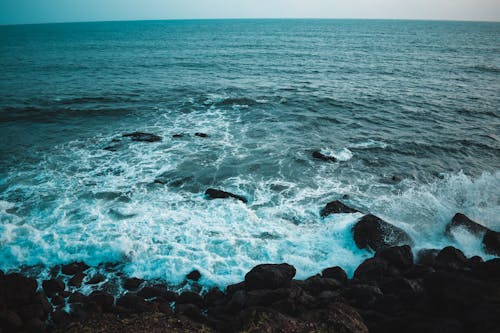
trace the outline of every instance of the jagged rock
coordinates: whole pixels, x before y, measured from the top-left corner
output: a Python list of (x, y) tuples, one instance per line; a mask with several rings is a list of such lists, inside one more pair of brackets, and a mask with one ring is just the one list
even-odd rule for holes
[(205, 138), (209, 137), (208, 136), (208, 134), (200, 132), (196, 132), (195, 135), (195, 136)]
[(194, 281), (198, 281), (201, 277), (201, 273), (197, 270), (193, 270), (188, 274), (186, 276), (187, 279)]
[(223, 303), (225, 295), (220, 289), (215, 287), (215, 288), (210, 289), (204, 296), (204, 303), (209, 306), (219, 305)]
[(296, 273), (296, 269), (292, 266), (284, 263), (285, 264), (263, 264), (255, 267), (245, 275), (245, 286), (247, 290), (264, 289), (276, 289), (286, 287), (288, 287)]
[(425, 266), (433, 267), (435, 264), (435, 260), (440, 250), (436, 249), (425, 249), (418, 251), (416, 257), (416, 263)]
[(387, 262), (378, 258), (370, 258), (365, 260), (362, 264), (358, 266), (354, 273), (354, 278), (361, 280), (368, 281), (377, 281), (381, 280), (388, 275), (389, 268)]
[(321, 276), (314, 276), (306, 280), (305, 290), (312, 295), (316, 295), (324, 291), (334, 291), (339, 289), (342, 287), (342, 283), (334, 279), (319, 277)]
[(183, 315), (192, 319), (198, 322), (204, 322), (207, 320), (206, 319), (203, 315), (199, 307), (193, 304), (179, 304), (179, 305), (175, 307), (175, 313), (178, 315)]
[(73, 287), (77, 287), (77, 288), (81, 287), (83, 279), (84, 279), (86, 275), (82, 273), (78, 272), (68, 281), (68, 285)]
[(199, 307), (202, 307), (204, 302), (203, 303), (203, 298), (198, 294), (194, 292), (188, 291), (184, 291), (186, 292), (181, 293), (177, 299), (176, 301), (176, 305), (179, 304), (193, 304)]
[(171, 291), (167, 290), (167, 288), (163, 285), (154, 285), (152, 286), (146, 286), (140, 290), (137, 294), (141, 297), (148, 299), (153, 298), (161, 298), (167, 301), (174, 301), (177, 299), (178, 295), (175, 293)]
[(111, 311), (115, 300), (113, 296), (106, 292), (102, 291), (93, 291), (89, 296), (87, 301), (92, 302), (99, 306), (99, 308), (103, 311)]
[(359, 211), (348, 206), (337, 200), (330, 202), (321, 210), (320, 214), (323, 218), (331, 214), (348, 213), (358, 213)]
[(493, 255), (498, 256), (500, 256), (500, 232), (496, 232), (494, 231), (488, 230), (485, 234), (483, 238), (483, 245), (486, 252)]
[(469, 219), (465, 214), (457, 213), (452, 219), (452, 220), (446, 227), (445, 233), (446, 231), (447, 236), (452, 237), (452, 231), (457, 228), (462, 228), (473, 234), (477, 236), (482, 236), (485, 232), (489, 230), (489, 229), (482, 225)]
[(17, 273), (11, 273), (3, 276), (3, 296), (6, 304), (9, 304), (15, 307), (15, 306), (28, 303), (31, 299), (35, 296), (37, 288), (37, 283), (34, 279), (25, 277), (21, 274)]
[(230, 313), (235, 313), (243, 309), (247, 301), (246, 293), (244, 290), (240, 290), (236, 292), (235, 292), (227, 303), (225, 307), (225, 312)]
[(159, 136), (154, 134), (141, 132), (131, 132), (133, 133), (128, 133), (121, 135), (124, 137), (130, 137), (132, 141), (143, 142), (158, 142), (162, 140), (163, 139)]
[(131, 311), (135, 313), (139, 313), (151, 311), (152, 308), (150, 303), (146, 302), (143, 298), (140, 297), (135, 294), (129, 293), (127, 293), (118, 299), (116, 303), (117, 306), (124, 308)]
[(3, 310), (5, 311), (0, 310), (0, 329), (5, 330), (5, 332), (17, 332), (22, 327), (23, 323), (21, 319), (18, 315), (18, 314), (13, 311), (7, 310)]
[(352, 307), (346, 304), (337, 302), (325, 309), (311, 311), (302, 316), (301, 319), (305, 319), (310, 322), (314, 323), (318, 326), (315, 331), (319, 332), (342, 333), (369, 333), (368, 329), (359, 313)]
[(407, 233), (401, 229), (391, 224), (390, 224), (375, 216), (370, 214), (363, 217), (356, 223), (352, 229), (354, 240), (357, 246), (362, 249), (369, 248), (375, 251), (377, 251), (383, 248), (398, 245), (413, 245), (413, 241)]
[(64, 282), (58, 279), (49, 279), (51, 280), (46, 280), (42, 282), (42, 285), (43, 289), (47, 295), (47, 296), (52, 298), (61, 292), (65, 290), (65, 286)]
[(237, 195), (232, 193), (220, 190), (210, 188), (206, 190), (205, 194), (208, 199), (218, 199), (233, 198), (241, 201), (246, 204), (248, 200), (242, 196)]
[(391, 265), (399, 269), (403, 270), (409, 268), (413, 265), (413, 254), (411, 248), (407, 244), (402, 246), (396, 246), (388, 248), (380, 249), (382, 250), (377, 251), (375, 257), (383, 259)]
[(82, 273), (89, 268), (89, 266), (82, 262), (75, 262), (64, 265), (61, 266), (61, 272), (66, 275), (74, 275), (78, 273)]
[(354, 285), (349, 288), (345, 294), (346, 298), (352, 301), (357, 307), (364, 308), (368, 308), (372, 306), (379, 299), (384, 296), (382, 292), (379, 287), (370, 285), (365, 285), (359, 284), (361, 285)]
[(144, 281), (145, 280), (141, 279), (133, 277), (134, 278), (128, 278), (124, 280), (123, 285), (124, 289), (131, 291), (137, 290), (139, 287)]
[(322, 276), (323, 278), (327, 278), (334, 279), (344, 284), (347, 282), (348, 278), (347, 273), (340, 267), (336, 266), (336, 267), (327, 268), (322, 271)]
[(88, 285), (93, 285), (98, 284), (102, 282), (106, 279), (104, 275), (100, 274), (95, 274), (95, 275), (85, 283)]
[(442, 249), (437, 255), (435, 259), (435, 264), (436, 268), (448, 270), (458, 270), (464, 268), (467, 264), (467, 259), (463, 253), (463, 252), (451, 246), (449, 246)]
[(312, 154), (312, 156), (313, 158), (328, 162), (335, 162), (338, 160), (333, 156), (329, 156), (325, 155), (319, 151), (314, 151)]
[(259, 289), (250, 291), (246, 293), (246, 307), (257, 306), (268, 306), (282, 299), (286, 298), (290, 294), (290, 290), (282, 288), (280, 289), (271, 290), (267, 289)]

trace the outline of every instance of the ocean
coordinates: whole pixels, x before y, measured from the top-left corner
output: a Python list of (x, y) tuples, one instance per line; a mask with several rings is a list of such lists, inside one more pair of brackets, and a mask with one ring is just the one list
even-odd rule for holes
[[(498, 232), (500, 223), (500, 23), (370, 20), (196, 20), (188, 21), (146, 21), (0, 26), (0, 270), (21, 271), (44, 278), (52, 266), (80, 259), (111, 278), (122, 275), (161, 280), (175, 287), (183, 284), (185, 275), (196, 268), (202, 273), (202, 286), (224, 286), (241, 280), (246, 272), (257, 264), (286, 262), (295, 266), (299, 279), (313, 275), (327, 267), (339, 265), (350, 273), (372, 253), (356, 248), (350, 229), (363, 214), (334, 214), (322, 219), (319, 212), (327, 202), (337, 199), (363, 212), (372, 213), (405, 230), (415, 241), (414, 250), (454, 245), (470, 256), (492, 257), (482, 252), (481, 241), (465, 233), (451, 240), (444, 236), (445, 226), (458, 211)], [(220, 188), (248, 198), (248, 204), (235, 200), (207, 200), (203, 194), (207, 188)], [(121, 135), (139, 130), (161, 136), (161, 142), (137, 142)], [(312, 158), (313, 150), (338, 159), (333, 163)], [(104, 269), (113, 263), (114, 272)], [(209, 137), (194, 136), (199, 131)]]

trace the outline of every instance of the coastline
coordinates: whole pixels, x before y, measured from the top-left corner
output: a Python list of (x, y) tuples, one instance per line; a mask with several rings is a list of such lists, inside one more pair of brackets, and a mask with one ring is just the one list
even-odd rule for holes
[[(414, 255), (409, 237), (393, 226), (373, 215), (364, 215), (353, 228), (352, 233), (358, 247), (375, 250), (373, 257), (365, 260), (350, 279), (341, 267), (326, 268), (316, 275), (303, 280), (295, 280), (296, 267), (286, 264), (264, 264), (256, 266), (245, 275), (244, 281), (229, 286), (223, 291), (217, 288), (202, 293), (200, 288), (178, 294), (164, 285), (135, 278), (124, 278), (121, 287), (127, 291), (120, 296), (113, 295), (113, 288), (105, 285), (87, 295), (68, 291), (84, 283), (96, 284), (104, 277), (97, 275), (87, 278), (88, 265), (76, 262), (52, 268), (52, 277), (39, 284), (35, 279), (16, 273), (0, 274), (0, 332), (233, 332), (457, 332), (495, 332), (500, 326), (500, 257), (486, 261), (477, 256), (468, 258), (459, 250), (450, 246), (440, 249), (421, 250)], [(458, 228), (477, 235), (484, 235), (484, 246), (493, 252), (498, 250), (498, 232), (489, 230), (458, 213), (449, 224), (446, 233), (452, 236), (454, 229)], [(356, 210), (336, 201), (330, 203), (321, 211), (321, 215), (352, 212)], [(195, 285), (201, 275), (197, 270), (185, 277)]]

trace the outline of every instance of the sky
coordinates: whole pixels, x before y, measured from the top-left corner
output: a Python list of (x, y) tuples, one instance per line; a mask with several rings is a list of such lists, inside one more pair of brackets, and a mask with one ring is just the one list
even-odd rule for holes
[(48, 23), (56, 22), (95, 21), (161, 19), (233, 18), (359, 18), (457, 20), (490, 21), (500, 21), (500, 0), (0, 0), (0, 24)]

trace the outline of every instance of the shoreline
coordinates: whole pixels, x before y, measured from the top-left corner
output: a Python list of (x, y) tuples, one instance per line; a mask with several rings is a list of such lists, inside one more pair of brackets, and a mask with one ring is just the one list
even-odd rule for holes
[[(135, 278), (124, 278), (120, 287), (127, 291), (116, 297), (112, 286), (106, 284), (86, 295), (74, 290), (80, 288), (84, 279), (87, 285), (98, 285), (105, 277), (97, 273), (89, 279), (86, 275), (91, 268), (80, 261), (52, 268), (52, 277), (40, 283), (19, 273), (0, 273), (0, 332), (240, 332), (309, 332), (313, 331), (334, 332), (495, 332), (500, 326), (500, 259), (498, 255), (498, 232), (492, 231), (460, 214), (455, 215), (446, 230), (447, 235), (452, 235), (455, 228), (464, 229), (473, 235), (484, 235), (483, 245), (498, 257), (487, 261), (477, 256), (468, 258), (459, 250), (450, 246), (440, 249), (420, 250), (414, 258), (411, 239), (404, 231), (368, 213), (351, 229), (358, 248), (373, 249), (374, 257), (364, 260), (350, 279), (341, 267), (326, 268), (320, 273), (303, 280), (294, 279), (296, 268), (287, 264), (264, 264), (256, 266), (245, 275), (244, 281), (230, 285), (223, 291), (215, 287), (204, 293), (196, 283), (202, 275), (196, 270), (185, 277), (194, 284), (194, 291), (172, 292), (166, 285)], [(326, 205), (320, 215), (356, 212), (337, 200)]]

